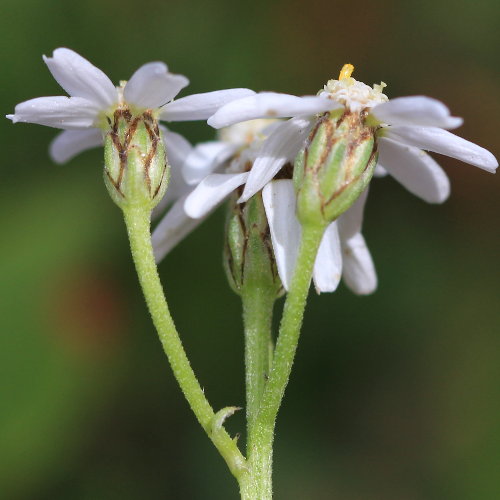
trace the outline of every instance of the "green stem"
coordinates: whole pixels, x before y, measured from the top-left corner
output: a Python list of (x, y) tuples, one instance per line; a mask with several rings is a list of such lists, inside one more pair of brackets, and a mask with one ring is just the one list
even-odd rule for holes
[(197, 419), (205, 431), (225, 460), (233, 475), (239, 480), (240, 476), (246, 474), (245, 459), (239, 450), (235, 442), (221, 425), (222, 421), (218, 413), (217, 418), (204, 393), (191, 367), (170, 314), (161, 283), (159, 278), (151, 244), (150, 229), (150, 211), (138, 206), (127, 206), (123, 210), (133, 258), (142, 289), (154, 324), (177, 381)]
[(263, 397), (258, 419), (260, 424), (274, 422), (278, 412), (290, 374), (299, 338), (306, 301), (310, 285), (312, 273), (316, 256), (324, 231), (324, 227), (314, 227), (303, 226), (302, 237), (295, 270), (287, 296), (273, 360), (273, 367)]
[(245, 328), (245, 352), (246, 386), (247, 447), (247, 461), (249, 472), (247, 477), (240, 483), (242, 498), (264, 499), (271, 498), (272, 490), (272, 454), (262, 453), (263, 449), (255, 444), (255, 420), (258, 414), (262, 397), (270, 370), (271, 342), (271, 328), (273, 308), (276, 295), (275, 289), (264, 286), (247, 286), (241, 294), (243, 306), (243, 313)]
[[(275, 422), (290, 375), (300, 333), (306, 301), (310, 285), (312, 273), (316, 256), (325, 228), (320, 226), (318, 227), (302, 226), (302, 238), (294, 274), (285, 304), (272, 365), (272, 369), (262, 397), (259, 413), (254, 423), (253, 434), (253, 442), (259, 456), (265, 457), (271, 468), (272, 458), (272, 450)], [(266, 500), (271, 498), (271, 490), (267, 496), (260, 496), (258, 500)], [(249, 499), (254, 497), (248, 496)]]
[[(275, 298), (274, 290), (270, 292), (259, 287), (254, 287), (242, 293), (243, 313), (245, 332), (245, 357), (246, 379), (246, 410), (248, 433), (250, 439), (253, 423), (258, 413), (261, 399), (270, 370), (269, 365), (270, 351), (269, 346), (272, 341), (271, 334), (271, 326), (273, 309)], [(247, 451), (249, 447), (247, 443)]]

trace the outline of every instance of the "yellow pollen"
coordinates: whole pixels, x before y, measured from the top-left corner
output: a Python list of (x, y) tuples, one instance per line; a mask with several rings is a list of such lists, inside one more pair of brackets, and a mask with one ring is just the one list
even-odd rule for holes
[(340, 72), (339, 77), (338, 79), (341, 80), (345, 79), (350, 78), (354, 70), (354, 66), (353, 65), (348, 63), (343, 66)]

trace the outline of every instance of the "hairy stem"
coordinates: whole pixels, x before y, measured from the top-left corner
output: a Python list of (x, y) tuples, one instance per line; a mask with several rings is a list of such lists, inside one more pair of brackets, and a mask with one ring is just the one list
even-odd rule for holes
[[(290, 375), (299, 337), (315, 259), (325, 228), (321, 226), (302, 226), (302, 239), (294, 274), (285, 304), (275, 351), (272, 363), (272, 369), (261, 398), (259, 411), (253, 422), (252, 431), (252, 449), (249, 453), (249, 465), (251, 478), (245, 484), (246, 488), (242, 492), (242, 499), (249, 500), (270, 500), (272, 496), (272, 486), (271, 479), (274, 431), (276, 419)], [(260, 458), (257, 463), (250, 459), (251, 454)], [(257, 494), (251, 492), (260, 487)]]
[(255, 424), (270, 369), (270, 357), (272, 353), (270, 347), (272, 342), (271, 328), (273, 308), (276, 295), (275, 290), (264, 286), (248, 286), (242, 293), (243, 313), (245, 328), (245, 352), (246, 386), (247, 447), (247, 461), (249, 474), (245, 481), (245, 488), (242, 488), (242, 498), (256, 498), (264, 500), (271, 498), (272, 490), (272, 457), (267, 450), (256, 445), (255, 432)]
[(191, 408), (200, 424), (223, 457), (233, 475), (239, 480), (240, 476), (246, 474), (246, 461), (234, 441), (221, 425), (221, 419), (217, 418), (202, 389), (192, 369), (170, 314), (161, 283), (159, 278), (151, 244), (150, 229), (150, 212), (142, 207), (128, 206), (123, 210), (133, 258), (139, 279), (146, 302), (161, 343), (170, 363), (176, 379)]

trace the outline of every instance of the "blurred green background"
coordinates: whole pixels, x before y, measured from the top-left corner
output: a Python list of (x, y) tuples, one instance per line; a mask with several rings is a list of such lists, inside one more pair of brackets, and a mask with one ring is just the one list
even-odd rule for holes
[[(443, 156), (439, 160), (452, 180), (452, 196), (444, 206), (430, 206), (418, 200), (389, 178), (375, 180), (367, 207), (364, 232), (379, 274), (379, 289), (372, 297), (358, 298), (341, 286), (335, 294), (311, 295), (295, 368), (277, 424), (275, 498), (291, 500), (487, 500), (500, 498), (500, 283), (499, 178)], [(52, 164), (46, 151), (55, 129), (0, 121), (3, 154), (0, 205), (1, 242), (0, 431), (0, 498), (35, 500), (237, 499), (237, 485), (189, 412), (160, 348), (136, 282), (119, 211), (111, 202), (102, 183), (102, 150), (84, 153), (63, 167)], [(441, 99), (466, 122), (458, 133), (500, 155), (498, 132), (500, 73), (500, 5), (497, 0), (442, 0), (358, 2), (281, 0), (262, 2), (121, 0), (69, 2), (3, 0), (0, 20), (2, 71), (1, 109), (5, 115), (26, 98), (62, 94), (40, 57), (61, 45), (73, 48), (106, 72), (114, 82), (128, 78), (144, 61), (161, 60), (193, 82), (184, 94), (238, 86), (303, 94), (313, 94), (348, 61), (356, 66), (354, 77), (369, 84), (386, 81), (388, 96), (423, 94)], [(221, 264), (224, 210), (220, 210), (176, 248), (160, 268), (174, 316), (197, 374), (213, 406), (244, 405), (240, 304), (227, 286)], [(214, 132), (201, 122), (170, 127), (194, 141), (211, 139)], [(228, 423), (232, 433), (244, 430), (243, 415), (236, 415)]]

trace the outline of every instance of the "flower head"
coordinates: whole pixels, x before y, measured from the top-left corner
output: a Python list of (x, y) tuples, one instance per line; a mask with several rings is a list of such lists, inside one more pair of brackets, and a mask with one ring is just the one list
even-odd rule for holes
[(424, 150), (444, 154), (491, 172), (496, 170), (498, 162), (489, 151), (447, 131), (461, 125), (463, 119), (451, 116), (447, 107), (437, 100), (423, 96), (404, 97), (388, 100), (382, 91), (385, 84), (376, 85), (372, 88), (353, 79), (350, 75), (352, 68), (348, 67), (341, 71), (340, 80), (330, 80), (317, 96), (298, 97), (285, 94), (263, 92), (234, 101), (220, 108), (207, 122), (215, 128), (224, 127), (245, 120), (267, 117), (291, 117), (271, 134), (256, 161), (246, 183), (241, 200), (246, 200), (266, 185), (284, 165), (296, 156), (299, 151), (307, 146), (309, 134), (317, 122), (328, 112), (335, 117), (346, 112), (360, 113), (366, 126), (374, 129), (375, 146), (379, 154), (378, 165), (388, 172), (413, 193), (429, 202), (439, 203), (445, 200), (449, 193), (449, 183), (445, 173), (439, 166)]
[[(207, 122), (216, 128), (223, 127), (245, 120), (269, 117), (292, 117), (274, 128), (262, 145), (246, 178), (240, 202), (246, 201), (262, 188), (264, 202), (280, 276), (285, 288), (289, 286), (295, 265), (301, 234), (301, 225), (297, 217), (297, 194), (301, 191), (299, 170), (305, 168), (299, 155), (294, 167), (295, 189), (289, 175), (278, 174), (282, 168), (292, 163), (299, 152), (308, 152), (323, 121), (330, 121), (335, 129), (342, 117), (355, 115), (357, 126), (353, 130), (365, 130), (373, 139), (372, 153), (379, 155), (374, 175), (390, 174), (411, 192), (431, 203), (442, 203), (450, 193), (448, 177), (434, 159), (423, 150), (445, 154), (493, 173), (499, 164), (490, 152), (447, 131), (461, 125), (463, 119), (451, 116), (447, 107), (439, 101), (423, 96), (404, 97), (389, 100), (383, 92), (384, 83), (370, 87), (351, 78), (352, 66), (347, 64), (342, 70), (338, 80), (330, 80), (317, 96), (296, 97), (290, 95), (265, 92), (234, 101), (219, 109)], [(377, 282), (372, 260), (361, 233), (362, 214), (367, 195), (366, 184), (373, 171), (362, 182), (355, 194), (349, 201), (350, 208), (327, 226), (316, 260), (313, 277), (318, 291), (334, 291), (342, 275), (347, 285), (357, 293), (364, 294), (374, 290)], [(331, 169), (326, 177), (330, 184), (342, 188), (345, 177), (334, 177), (340, 172)], [(341, 133), (342, 140), (347, 141), (343, 150), (353, 154), (346, 135)], [(351, 138), (352, 144), (359, 145), (359, 136), (355, 133)], [(335, 140), (328, 140), (326, 146), (331, 147), (340, 138), (336, 135)], [(309, 199), (322, 197), (319, 191)], [(365, 172), (362, 162), (359, 166), (361, 173)]]
[(158, 120), (173, 121), (205, 119), (230, 100), (253, 94), (249, 89), (229, 89), (184, 97), (174, 102), (174, 98), (189, 82), (186, 77), (170, 73), (163, 62), (153, 62), (145, 64), (134, 73), (128, 82), (123, 81), (117, 88), (104, 73), (74, 51), (64, 48), (54, 50), (53, 58), (44, 57), (45, 62), (56, 80), (70, 96), (43, 97), (30, 100), (17, 105), (14, 114), (6, 116), (14, 122), (30, 122), (65, 129), (51, 144), (50, 151), (52, 158), (61, 164), (84, 150), (105, 143), (105, 182), (114, 201), (122, 208), (131, 203), (139, 203), (152, 208), (161, 200), (165, 192), (169, 176), (169, 163), (166, 156), (177, 158), (186, 149), (183, 138), (159, 126)]
[(387, 86), (383, 81), (378, 85), (376, 84), (371, 87), (351, 77), (354, 67), (350, 64), (345, 64), (341, 71), (338, 80), (333, 79), (328, 81), (323, 90), (319, 94), (334, 100), (342, 104), (348, 109), (354, 112), (359, 112), (365, 109), (369, 109), (381, 103), (388, 101), (388, 97), (383, 93), (383, 89)]
[[(50, 151), (52, 158), (58, 163), (64, 163), (80, 152), (103, 144), (103, 136), (112, 125), (116, 109), (129, 110), (133, 115), (150, 109), (155, 119), (169, 122), (206, 119), (220, 107), (234, 99), (254, 94), (250, 89), (230, 89), (192, 95), (173, 101), (174, 97), (190, 82), (185, 76), (171, 73), (163, 62), (151, 62), (140, 67), (132, 76), (128, 82), (121, 82), (117, 88), (103, 72), (77, 53), (67, 48), (57, 48), (51, 57), (44, 56), (44, 60), (55, 79), (70, 96), (41, 97), (29, 100), (17, 105), (13, 114), (6, 116), (14, 122), (36, 123), (65, 130), (51, 144)], [(175, 147), (178, 142), (175, 136), (170, 138), (171, 147)]]

